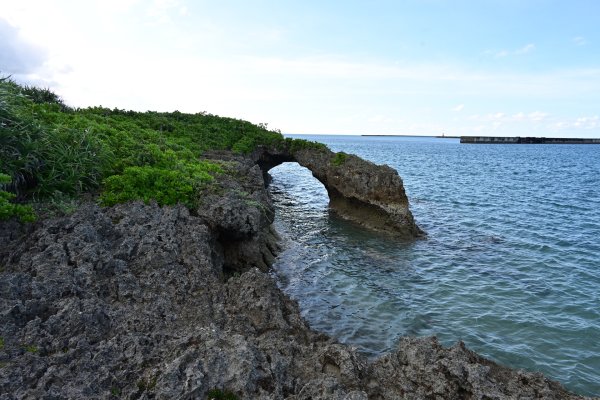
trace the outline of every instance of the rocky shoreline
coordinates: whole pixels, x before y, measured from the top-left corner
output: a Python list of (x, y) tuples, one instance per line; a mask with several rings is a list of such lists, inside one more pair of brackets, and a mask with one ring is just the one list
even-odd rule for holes
[(216, 187), (205, 193), (201, 207), (192, 213), (183, 206), (165, 207), (137, 202), (103, 208), (90, 201), (70, 215), (47, 219), (28, 226), (11, 221), (0, 223), (0, 399), (124, 398), (131, 399), (206, 399), (210, 390), (228, 392), (240, 399), (579, 399), (539, 373), (511, 370), (481, 357), (459, 343), (450, 348), (441, 347), (435, 338), (402, 338), (396, 351), (370, 362), (353, 348), (312, 330), (301, 317), (297, 304), (280, 291), (268, 271), (278, 250), (277, 235), (272, 229), (273, 209), (257, 159), (244, 159), (225, 152), (206, 155), (220, 161), (229, 170)]

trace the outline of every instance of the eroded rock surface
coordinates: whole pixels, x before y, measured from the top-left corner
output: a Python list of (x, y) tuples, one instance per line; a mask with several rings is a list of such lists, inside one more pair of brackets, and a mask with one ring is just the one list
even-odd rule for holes
[(275, 254), (279, 251), (278, 236), (271, 225), (274, 219), (274, 211), (270, 197), (265, 189), (262, 173), (258, 165), (246, 158), (226, 152), (211, 152), (203, 156), (213, 162), (220, 163), (226, 173), (219, 175), (215, 186), (205, 192), (201, 200), (201, 206), (195, 211), (201, 220), (216, 235), (218, 244), (224, 257), (223, 268), (227, 274), (243, 272), (250, 266), (255, 266), (266, 272), (274, 261)]
[(384, 232), (405, 239), (413, 239), (424, 235), (423, 231), (418, 227), (409, 208), (409, 202), (404, 190), (403, 183), (396, 170), (386, 165), (377, 165), (354, 155), (346, 154), (337, 154), (325, 148), (309, 148), (293, 150), (286, 147), (274, 148), (261, 147), (252, 155), (266, 176), (270, 168), (285, 162), (295, 161), (310, 170), (315, 178), (325, 185), (330, 201), (330, 207), (342, 217), (373, 230)]
[[(443, 349), (434, 338), (402, 339), (397, 351), (371, 362), (352, 348), (311, 330), (300, 316), (299, 307), (279, 290), (271, 275), (260, 270), (265, 259), (261, 249), (269, 233), (268, 217), (272, 210), (257, 168), (232, 157), (228, 166), (242, 175), (207, 196), (210, 206), (193, 216), (183, 207), (163, 207), (134, 203), (107, 208), (86, 203), (70, 216), (45, 220), (27, 228), (13, 222), (0, 222), (0, 399), (116, 398), (137, 399), (205, 399), (210, 389), (228, 390), (241, 399), (529, 399), (535, 398), (564, 399), (577, 398), (541, 375), (502, 368), (459, 345)], [(232, 275), (223, 271), (229, 263), (242, 263), (239, 253), (259, 245), (245, 256), (245, 266)], [(237, 189), (245, 193), (232, 195)]]

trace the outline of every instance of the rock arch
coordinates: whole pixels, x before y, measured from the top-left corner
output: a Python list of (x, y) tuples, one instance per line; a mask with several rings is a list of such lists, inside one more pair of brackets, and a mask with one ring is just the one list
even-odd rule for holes
[(313, 176), (323, 184), (327, 191), (330, 202), (330, 208), (342, 217), (360, 224), (372, 230), (383, 232), (405, 239), (411, 239), (423, 236), (424, 232), (418, 227), (409, 208), (409, 203), (401, 179), (396, 170), (386, 165), (378, 165), (351, 154), (335, 153), (326, 148), (312, 148), (292, 149), (289, 144), (279, 147), (259, 147), (251, 156), (261, 169), (267, 185), (270, 181), (268, 170), (284, 162), (295, 162), (310, 170)]

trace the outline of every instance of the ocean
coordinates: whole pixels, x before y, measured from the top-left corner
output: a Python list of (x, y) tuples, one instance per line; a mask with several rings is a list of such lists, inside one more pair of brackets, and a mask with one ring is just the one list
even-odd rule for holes
[(394, 350), (400, 336), (435, 336), (447, 347), (462, 339), (475, 352), (506, 366), (544, 373), (577, 394), (600, 395), (600, 145), (499, 145), (460, 144), (458, 139), (419, 137), (385, 137), (289, 135), (327, 144), (332, 150), (355, 154), (378, 164), (386, 164), (396, 169), (401, 177), (417, 224), (428, 233), (426, 239), (406, 243), (361, 229), (329, 212), (326, 189), (307, 170), (295, 163), (286, 163), (270, 170), (273, 179), (270, 188), (276, 207), (275, 226), (284, 238), (284, 251), (278, 256), (273, 272), (281, 288), (299, 303), (302, 314), (313, 328), (326, 333), (372, 357)]

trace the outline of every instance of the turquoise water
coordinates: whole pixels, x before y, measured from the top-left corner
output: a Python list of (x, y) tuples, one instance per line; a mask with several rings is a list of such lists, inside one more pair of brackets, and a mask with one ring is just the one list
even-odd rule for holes
[(292, 162), (273, 168), (271, 189), (277, 209), (276, 226), (286, 239), (285, 249), (273, 268), (283, 290), (299, 302), (303, 315), (313, 327), (374, 356), (392, 350), (402, 335), (435, 335), (447, 346), (461, 339), (473, 350), (506, 366), (542, 372), (578, 394), (600, 395), (600, 145), (461, 145), (456, 139), (336, 136), (295, 136), (326, 143), (333, 150), (357, 154), (369, 160), (394, 167), (402, 177), (416, 222), (429, 234), (427, 239), (405, 244), (360, 229), (329, 213), (326, 190), (307, 170)]

